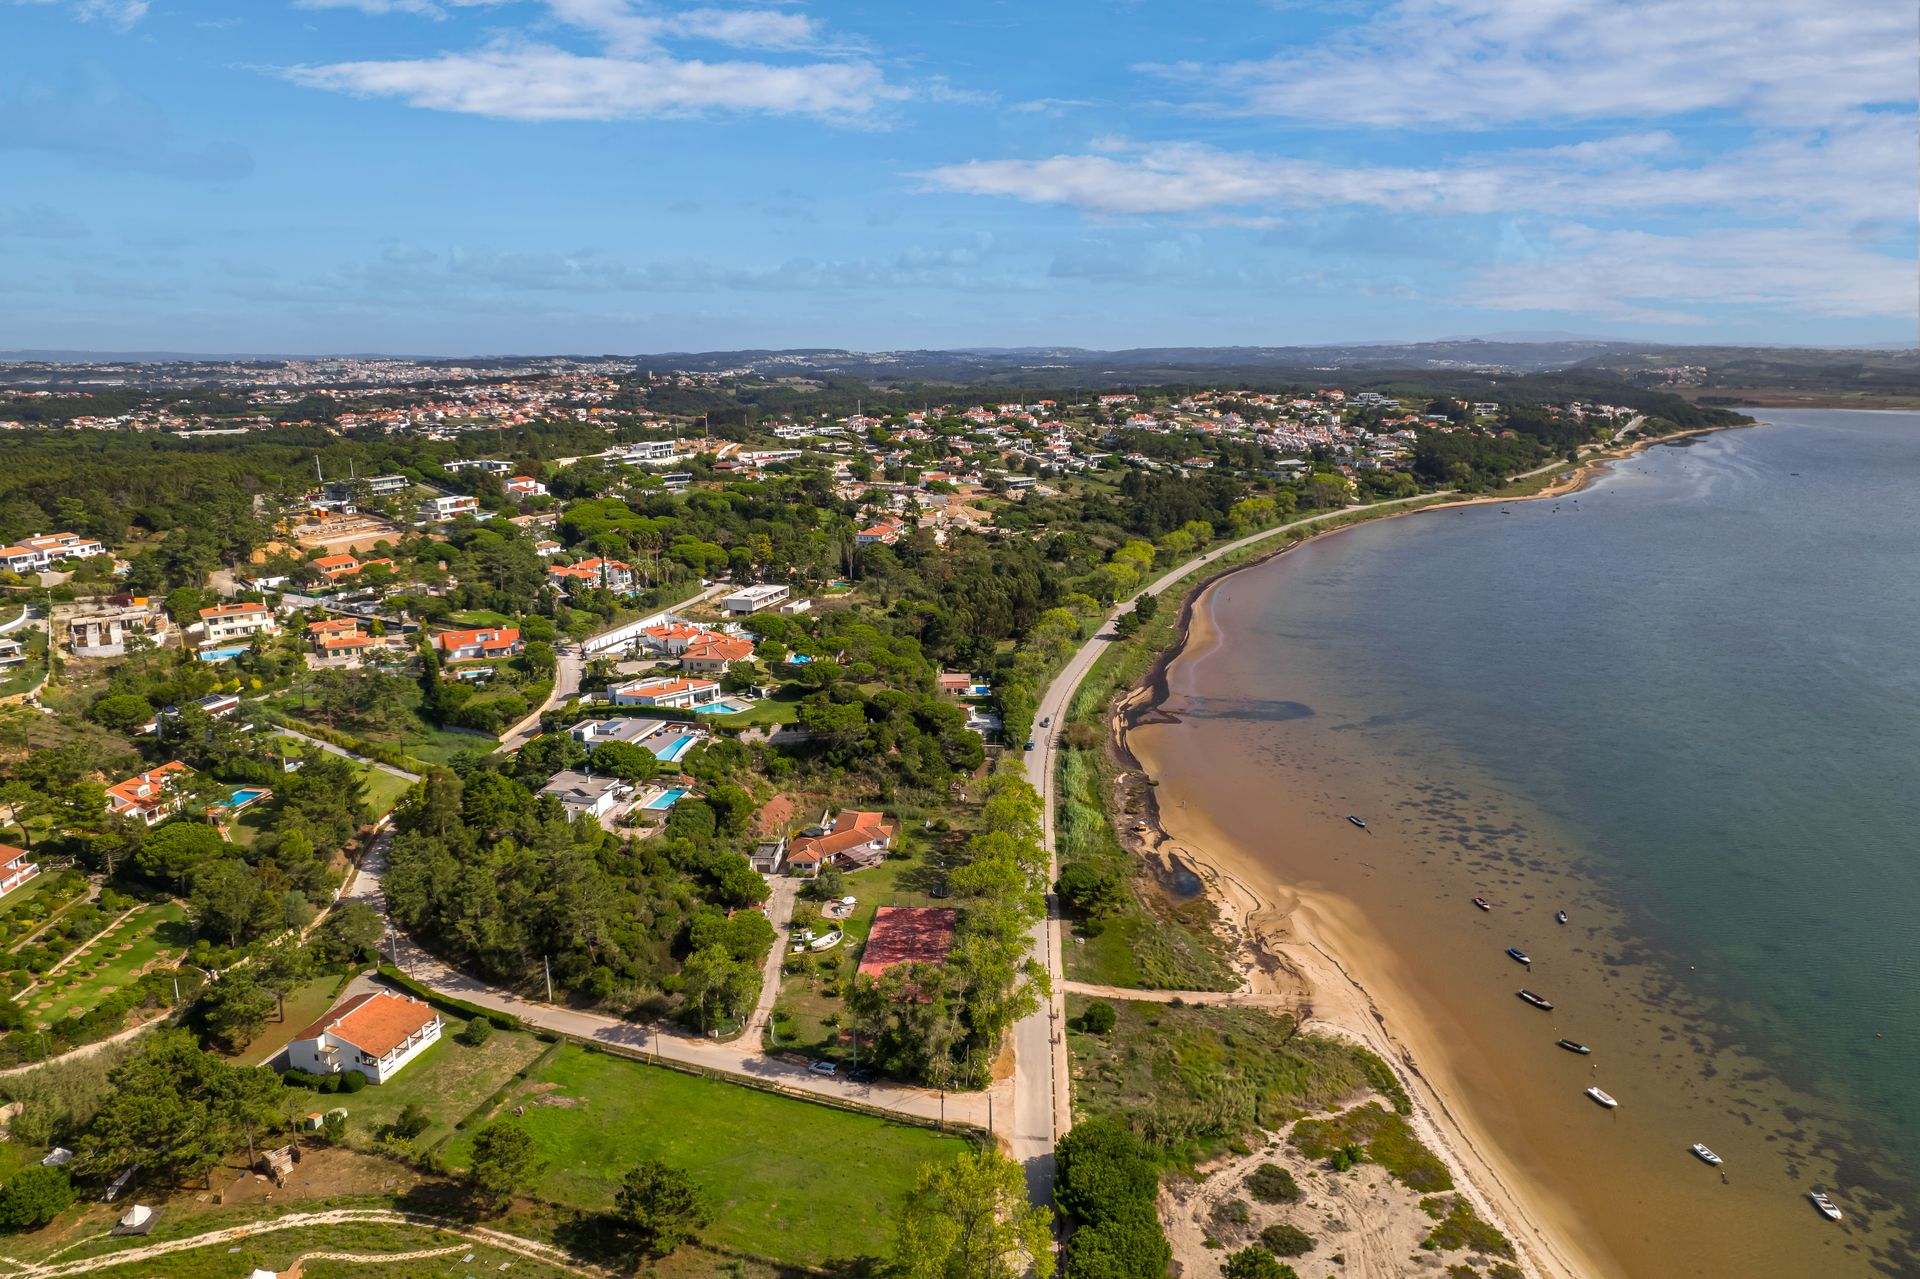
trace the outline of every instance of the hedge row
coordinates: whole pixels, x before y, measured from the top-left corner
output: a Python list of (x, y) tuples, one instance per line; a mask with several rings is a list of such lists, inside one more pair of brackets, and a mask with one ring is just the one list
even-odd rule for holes
[(1172, 1254), (1157, 1214), (1158, 1167), (1140, 1141), (1118, 1123), (1100, 1119), (1075, 1126), (1056, 1146), (1055, 1204), (1076, 1224), (1065, 1250), (1065, 1272), (1069, 1279), (1164, 1279)]

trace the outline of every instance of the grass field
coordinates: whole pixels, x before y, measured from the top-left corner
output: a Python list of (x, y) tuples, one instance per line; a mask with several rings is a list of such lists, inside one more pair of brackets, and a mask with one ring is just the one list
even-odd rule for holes
[(47, 984), (34, 990), (23, 1002), (28, 1012), (44, 1026), (76, 1013), (85, 1013), (106, 996), (131, 984), (138, 974), (158, 960), (183, 955), (191, 939), (184, 908), (177, 903), (167, 902), (144, 906), (122, 922), (97, 937)]
[(702, 716), (718, 727), (764, 727), (797, 722), (800, 700), (806, 690), (797, 686), (782, 689), (771, 697), (754, 702), (749, 710), (729, 715)]
[(442, 1038), (388, 1083), (369, 1086), (356, 1095), (313, 1094), (313, 1109), (324, 1111), (340, 1104), (349, 1110), (349, 1141), (356, 1146), (372, 1148), (380, 1128), (396, 1119), (408, 1104), (419, 1104), (433, 1122), (414, 1142), (415, 1150), (427, 1151), (452, 1134), (458, 1124), (549, 1047), (532, 1035), (496, 1032), (482, 1048), (471, 1048), (453, 1039), (461, 1023), (450, 1021)]
[[(454, 1233), (415, 1226), (377, 1223), (348, 1223), (272, 1231), (228, 1244), (186, 1249), (144, 1262), (132, 1262), (88, 1272), (99, 1279), (237, 1279), (257, 1268), (281, 1274), (292, 1270), (296, 1260), (321, 1251), (371, 1259), (385, 1253), (395, 1260), (313, 1260), (300, 1266), (303, 1279), (424, 1279), (431, 1276), (461, 1277), (504, 1273), (515, 1279), (559, 1279), (567, 1271), (488, 1244), (471, 1243)], [(397, 1259), (415, 1251), (453, 1249), (444, 1255), (403, 1260)], [(127, 1245), (138, 1248), (143, 1241), (133, 1238)]]
[(284, 1020), (276, 1020), (276, 1013), (269, 1012), (267, 1024), (261, 1034), (231, 1059), (248, 1064), (264, 1064), (278, 1054), (298, 1031), (311, 1024), (336, 1002), (336, 992), (343, 985), (340, 973), (330, 973), (306, 981), (295, 987), (286, 997)]
[[(964, 1139), (567, 1046), (508, 1093), (502, 1114), (524, 1105), (523, 1124), (549, 1163), (535, 1191), (539, 1196), (592, 1211), (607, 1209), (621, 1177), (642, 1158), (654, 1157), (688, 1169), (711, 1197), (717, 1212), (704, 1237), (714, 1244), (797, 1265), (880, 1255), (886, 1250), (892, 1213), (921, 1163), (951, 1158), (968, 1148)], [(463, 1133), (443, 1152), (451, 1167), (463, 1167), (469, 1158), (470, 1138)]]

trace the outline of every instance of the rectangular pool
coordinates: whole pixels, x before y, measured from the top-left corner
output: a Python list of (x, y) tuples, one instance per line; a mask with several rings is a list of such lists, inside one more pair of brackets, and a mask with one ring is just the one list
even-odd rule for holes
[(692, 708), (697, 714), (710, 715), (719, 715), (739, 713), (751, 709), (751, 704), (730, 699), (722, 700)]
[(220, 662), (229, 660), (248, 651), (250, 646), (244, 645), (239, 645), (203, 650), (199, 654), (199, 660), (210, 662)]
[(662, 810), (669, 809), (689, 792), (686, 788), (675, 787), (666, 791), (644, 805), (646, 810)]

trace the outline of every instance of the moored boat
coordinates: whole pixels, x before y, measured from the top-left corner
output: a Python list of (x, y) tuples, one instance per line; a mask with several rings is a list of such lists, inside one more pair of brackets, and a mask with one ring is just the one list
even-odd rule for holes
[(1809, 1193), (1810, 1200), (1822, 1214), (1831, 1220), (1838, 1221), (1842, 1219), (1842, 1212), (1831, 1200), (1827, 1195), (1822, 1192), (1815, 1191)]
[(1506, 954), (1517, 962), (1530, 967), (1531, 961), (1530, 956), (1516, 947), (1509, 946), (1506, 950)]
[(1725, 1161), (1703, 1143), (1693, 1143), (1690, 1148), (1691, 1152), (1704, 1162), (1711, 1166), (1719, 1166)]
[(1362, 829), (1366, 829), (1367, 823), (1357, 815), (1349, 814), (1347, 820), (1356, 827)]
[(1570, 921), (1566, 911), (1561, 910), (1556, 912), (1556, 922), (1564, 926)]
[(1491, 904), (1487, 899), (1482, 896), (1476, 896), (1472, 898), (1472, 904), (1479, 909), (1483, 911), (1491, 911)]
[(1527, 989), (1523, 989), (1517, 992), (1519, 998), (1540, 1009), (1551, 1010), (1554, 1006), (1549, 1000)]
[(1592, 1100), (1604, 1108), (1611, 1109), (1616, 1108), (1619, 1104), (1617, 1100), (1601, 1089), (1596, 1086), (1585, 1089), (1585, 1094)]
[(1574, 1053), (1582, 1055), (1590, 1055), (1592, 1050), (1589, 1046), (1565, 1038), (1557, 1040), (1557, 1046)]

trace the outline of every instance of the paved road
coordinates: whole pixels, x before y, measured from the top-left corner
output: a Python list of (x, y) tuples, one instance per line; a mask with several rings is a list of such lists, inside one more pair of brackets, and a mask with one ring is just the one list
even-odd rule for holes
[[(1062, 967), (1062, 925), (1055, 897), (1048, 895), (1048, 917), (1033, 928), (1033, 948), (1053, 979), (1054, 995), (1043, 1008), (1016, 1025), (1012, 1152), (1026, 1172), (1030, 1194), (1036, 1203), (1049, 1201), (1053, 1176), (1053, 1145), (1072, 1125), (1069, 1063), (1064, 1034), (1066, 984)], [(1132, 608), (1130, 601), (1115, 607), (1099, 624), (1094, 635), (1076, 652), (1042, 694), (1035, 716), (1035, 749), (1025, 755), (1027, 778), (1043, 799), (1043, 841), (1049, 852), (1051, 881), (1058, 873), (1055, 833), (1057, 737), (1075, 690), (1117, 637), (1111, 627), (1120, 614)], [(1160, 576), (1141, 593), (1158, 596), (1180, 582), (1192, 571), (1225, 554), (1364, 509), (1372, 512), (1432, 499), (1433, 493), (1325, 512), (1231, 541)], [(1116, 993), (1119, 998), (1157, 998), (1153, 992)]]
[[(1012, 1088), (1004, 1083), (990, 1093), (952, 1094), (882, 1082), (859, 1084), (845, 1078), (814, 1073), (802, 1061), (764, 1055), (757, 1032), (728, 1043), (688, 1036), (666, 1025), (645, 1025), (599, 1013), (563, 1007), (523, 997), (451, 968), (413, 943), (398, 929), (391, 930), (382, 948), (408, 977), (439, 993), (481, 1007), (507, 1013), (537, 1027), (749, 1079), (764, 1081), (794, 1092), (847, 1101), (924, 1120), (941, 1119), (987, 1127), (996, 1105), (1004, 1116)], [(386, 918), (386, 904), (380, 880), (392, 836), (384, 835), (377, 840), (341, 899), (364, 901)]]

